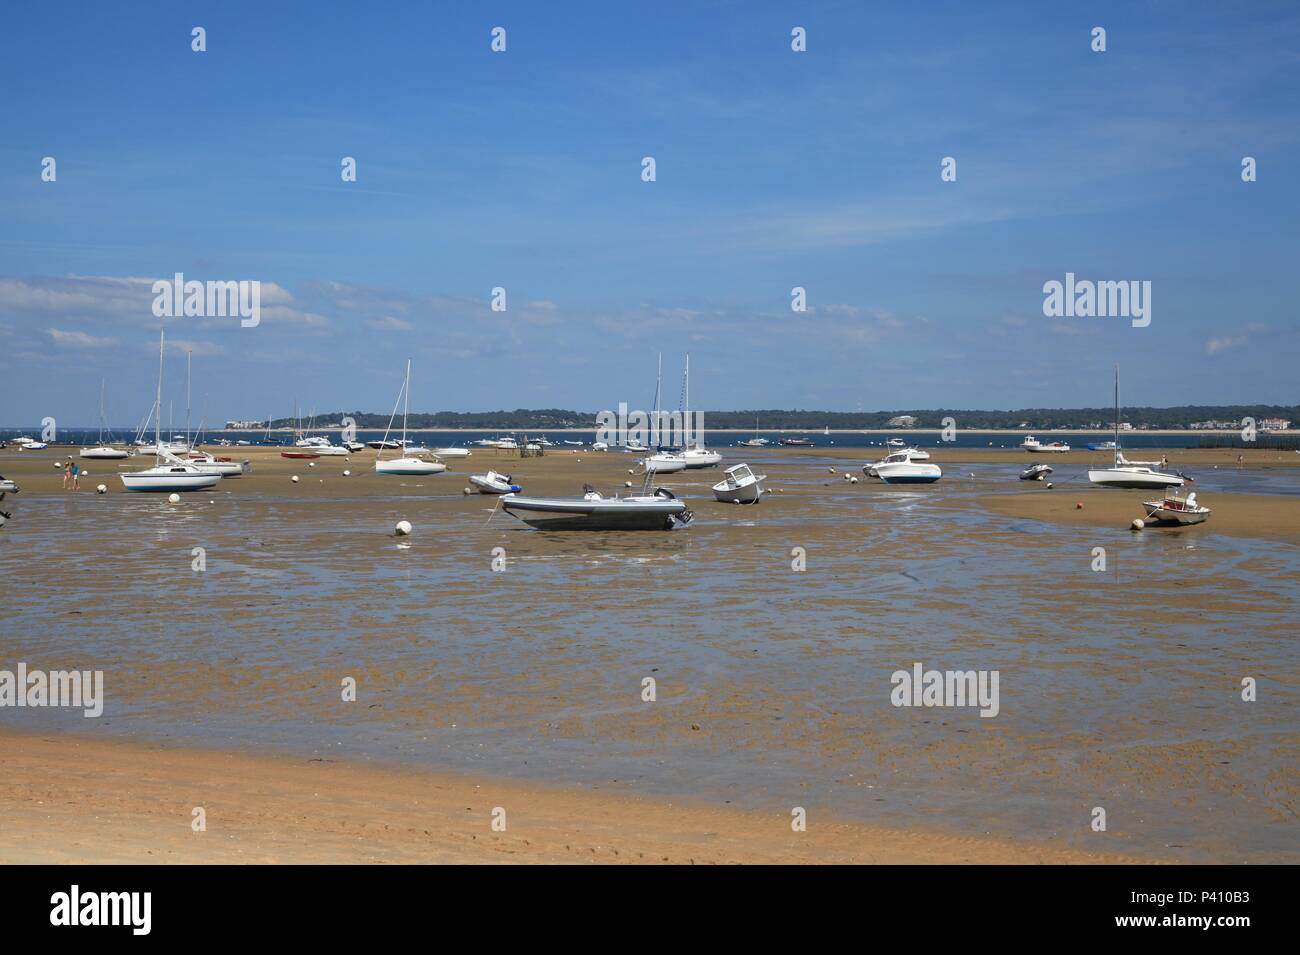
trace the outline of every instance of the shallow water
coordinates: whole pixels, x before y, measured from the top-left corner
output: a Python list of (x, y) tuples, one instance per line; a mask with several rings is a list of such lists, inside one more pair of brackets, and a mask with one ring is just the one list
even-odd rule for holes
[[(400, 762), (765, 806), (812, 805), (844, 817), (1098, 845), (1088, 826), (1092, 806), (1108, 809), (1107, 847), (1228, 860), (1297, 855), (1293, 806), (1300, 548), (1187, 530), (1145, 534), (1000, 517), (971, 504), (975, 494), (1005, 484), (1005, 466), (963, 465), (924, 489), (849, 484), (814, 459), (765, 460), (776, 493), (754, 508), (702, 501), (712, 478), (691, 476), (676, 485), (698, 513), (694, 525), (672, 534), (539, 533), (492, 511), (493, 499), (362, 495), (313, 500), (232, 490), (189, 496), (180, 508), (146, 495), (30, 496), (0, 545), (7, 613), (0, 621), (0, 666), (105, 669), (108, 703), (99, 721), (56, 710), (0, 710), (4, 723)], [(982, 719), (976, 709), (893, 707), (890, 674), (920, 661), (927, 669), (998, 670), (1000, 714)], [(1251, 479), (1216, 474), (1235, 491), (1296, 494), (1298, 474), (1266, 472)], [(418, 530), (402, 541), (382, 531), (400, 511)], [(1240, 701), (1241, 678), (1259, 680), (1260, 702)], [(358, 680), (358, 702), (340, 701), (342, 677)], [(656, 679), (657, 701), (641, 701), (643, 678)], [(194, 546), (206, 548), (206, 571), (191, 570)], [(1093, 571), (1094, 547), (1107, 548), (1106, 571)], [(493, 547), (505, 548), (506, 571), (492, 571)], [(806, 551), (806, 571), (791, 570), (793, 548)]]

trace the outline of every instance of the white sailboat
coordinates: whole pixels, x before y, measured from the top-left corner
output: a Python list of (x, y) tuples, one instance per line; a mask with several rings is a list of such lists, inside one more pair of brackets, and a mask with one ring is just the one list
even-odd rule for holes
[(104, 399), (105, 383), (101, 379), (101, 397), (99, 417), (99, 433), (97, 446), (89, 448), (81, 448), (79, 454), (81, 458), (92, 459), (124, 459), (130, 456), (126, 449), (110, 446), (105, 440), (105, 420)]
[[(119, 475), (125, 488), (132, 491), (166, 492), (198, 490), (214, 487), (221, 479), (220, 473), (206, 471), (182, 461), (169, 451), (164, 449), (161, 442), (160, 413), (155, 415), (155, 467), (146, 470)], [(155, 410), (160, 412), (161, 402), (165, 332), (160, 330), (160, 360)]]
[(399, 401), (405, 398), (403, 411), (402, 437), (400, 445), (403, 449), (401, 457), (389, 460), (382, 460), (382, 446), (386, 444), (396, 412), (396, 404), (374, 465), (377, 474), (403, 475), (415, 475), (419, 476), (436, 474), (446, 471), (446, 465), (438, 461), (430, 461), (418, 456), (419, 451), (409, 449), (406, 437), (407, 429), (407, 419), (409, 411), (410, 359), (407, 360), (405, 383), (399, 393)]
[[(710, 450), (705, 447), (703, 433), (695, 437), (687, 424), (687, 435), (686, 446), (681, 454), (686, 469), (693, 470), (715, 467), (722, 461), (722, 456), (719, 452)], [(690, 422), (689, 363), (689, 353), (686, 353), (683, 392), (683, 422)]]
[(1120, 415), (1119, 402), (1119, 372), (1116, 364), (1115, 373), (1115, 437), (1114, 466), (1110, 468), (1092, 469), (1088, 471), (1089, 482), (1105, 487), (1141, 489), (1159, 489), (1182, 486), (1185, 482), (1182, 476), (1155, 470), (1161, 462), (1140, 462), (1127, 460), (1120, 449), (1119, 426)]

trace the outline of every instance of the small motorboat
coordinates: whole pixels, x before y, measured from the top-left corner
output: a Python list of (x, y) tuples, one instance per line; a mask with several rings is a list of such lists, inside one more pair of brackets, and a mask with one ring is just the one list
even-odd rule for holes
[(885, 445), (890, 448), (903, 449), (907, 447), (906, 442), (898, 438), (892, 438), (885, 442)]
[(19, 493), (20, 489), (19, 485), (11, 479), (7, 479), (0, 475), (0, 494), (6, 493)]
[(365, 449), (366, 445), (357, 441), (344, 441), (341, 446), (349, 452), (353, 453), (361, 451)]
[(20, 442), (19, 446), (19, 450), (45, 450), (49, 445), (45, 442), (34, 440), (28, 440)]
[(582, 498), (550, 498), (526, 497), (511, 493), (500, 497), (502, 507), (510, 514), (528, 525), (541, 530), (592, 531), (619, 530), (672, 530), (689, 525), (693, 518), (692, 511), (667, 488), (659, 488), (655, 492), (621, 498), (606, 498), (586, 484)]
[(864, 471), (888, 484), (917, 483), (934, 483), (942, 477), (942, 470), (936, 465), (912, 461), (909, 452), (905, 450), (890, 454), (881, 461), (864, 467)]
[(765, 491), (760, 482), (766, 479), (766, 475), (755, 475), (749, 465), (741, 463), (725, 470), (726, 478), (712, 487), (715, 498), (723, 503), (758, 503)]
[(433, 449), (432, 454), (440, 458), (455, 459), (461, 459), (469, 457), (471, 453), (467, 448), (459, 447), (444, 447)]
[(780, 445), (788, 447), (815, 447), (814, 442), (807, 438), (794, 436), (795, 437), (784, 437), (779, 440)]
[(1069, 445), (1063, 442), (1057, 441), (1043, 443), (1033, 436), (1027, 436), (1021, 444), (1020, 448), (1026, 451), (1038, 453), (1065, 453), (1071, 450)]
[(563, 441), (564, 445), (580, 447), (584, 445), (582, 441), (573, 441), (565, 439)]
[(511, 476), (499, 474), (489, 469), (487, 473), (479, 475), (470, 475), (468, 481), (482, 494), (505, 494), (516, 493), (522, 490), (521, 486), (514, 484)]
[(1144, 502), (1144, 506), (1147, 510), (1147, 522), (1185, 525), (1203, 523), (1211, 513), (1209, 508), (1197, 504), (1195, 491), (1184, 496), (1175, 490), (1169, 489), (1161, 501)]
[(1102, 442), (1095, 442), (1087, 444), (1087, 449), (1093, 451), (1118, 450), (1119, 446), (1116, 441), (1110, 440)]
[(394, 440), (373, 440), (365, 443), (367, 447), (377, 450), (397, 450), (403, 446)]
[(1045, 464), (1037, 464), (1024, 469), (1020, 474), (1020, 479), (1025, 481), (1036, 480), (1040, 481), (1045, 480), (1047, 476), (1053, 472), (1053, 468)]
[(318, 459), (321, 455), (315, 450), (301, 449), (280, 452), (280, 456), (287, 459)]

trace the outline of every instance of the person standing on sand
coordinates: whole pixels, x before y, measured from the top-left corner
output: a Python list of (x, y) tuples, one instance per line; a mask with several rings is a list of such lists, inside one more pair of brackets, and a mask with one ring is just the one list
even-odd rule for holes
[(71, 478), (73, 465), (71, 461), (69, 461), (64, 468), (62, 485), (64, 490), (68, 489)]
[(75, 462), (70, 462), (70, 468), (72, 483), (72, 490), (79, 490), (79, 465)]

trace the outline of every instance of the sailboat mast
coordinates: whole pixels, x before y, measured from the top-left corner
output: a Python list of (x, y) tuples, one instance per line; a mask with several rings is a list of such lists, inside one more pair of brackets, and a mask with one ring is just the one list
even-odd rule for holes
[(192, 447), (190, 432), (191, 422), (191, 360), (192, 350), (187, 348), (187, 389), (186, 424), (187, 446)]
[(102, 447), (104, 443), (104, 428), (105, 424), (104, 413), (105, 380), (101, 378), (101, 392), (100, 415), (100, 421), (99, 444)]
[(1119, 379), (1118, 364), (1115, 365), (1115, 407), (1114, 430), (1117, 455), (1119, 450), (1119, 422), (1120, 412), (1119, 389)]
[(662, 351), (658, 355), (656, 386), (653, 415), (651, 426), (651, 445), (653, 450), (657, 450), (661, 442), (660, 427), (660, 410), (662, 375)]
[(159, 371), (157, 389), (156, 406), (158, 410), (155, 420), (155, 466), (161, 466), (161, 401), (163, 374), (163, 358), (165, 343), (165, 330), (160, 329), (160, 348)]
[(406, 372), (406, 379), (404, 388), (405, 394), (402, 437), (404, 454), (406, 449), (407, 427), (407, 418), (409, 411), (409, 392), (411, 361), (408, 357)]

